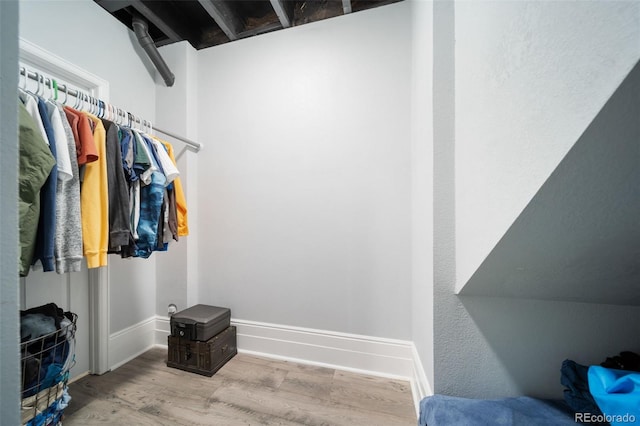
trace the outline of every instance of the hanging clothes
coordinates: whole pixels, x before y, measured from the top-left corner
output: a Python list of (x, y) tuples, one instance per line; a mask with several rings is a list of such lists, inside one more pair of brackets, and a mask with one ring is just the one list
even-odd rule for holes
[(100, 119), (91, 114), (84, 113), (89, 120), (94, 125), (93, 138), (99, 160), (85, 164), (85, 170), (81, 193), (82, 225), (84, 252), (88, 268), (94, 268), (107, 265), (107, 254), (109, 230), (108, 207), (107, 169), (106, 154), (106, 136), (104, 127)]
[(18, 101), (19, 115), (19, 173), (18, 177), (19, 199), (19, 228), (20, 254), (19, 275), (24, 278), (28, 275), (35, 251), (36, 238), (40, 213), (40, 192), (51, 172), (56, 166), (55, 160), (42, 136), (38, 124), (27, 110), (23, 103)]
[(109, 252), (120, 253), (121, 247), (129, 245), (130, 238), (129, 219), (129, 203), (128, 188), (122, 164), (120, 141), (118, 136), (119, 132), (118, 126), (109, 120), (101, 119), (106, 132), (106, 151), (108, 192), (109, 218), (109, 242), (108, 246)]
[(138, 132), (134, 131), (134, 135), (139, 142), (139, 146), (145, 153), (150, 162), (151, 166), (143, 174), (143, 183), (149, 182), (140, 186), (140, 200), (139, 219), (137, 229), (138, 238), (137, 242), (136, 257), (148, 258), (155, 249), (156, 245), (165, 184), (166, 178), (162, 171), (152, 148), (143, 135)]
[(19, 93), (19, 98), (22, 102), (25, 108), (32, 118), (33, 118), (39, 132), (46, 144), (49, 145), (49, 141), (43, 125), (42, 119), (38, 108), (38, 104), (37, 97), (34, 95), (21, 90)]
[[(187, 207), (186, 199), (180, 177), (178, 176), (173, 182), (175, 194), (176, 217), (177, 223), (177, 236), (188, 236), (189, 232), (188, 224)], [(178, 166), (174, 155), (173, 147), (170, 143), (156, 137), (153, 137), (163, 144), (167, 150), (169, 156), (176, 167)]]
[[(188, 234), (186, 202), (171, 144), (130, 127), (141, 121), (129, 114), (129, 127), (121, 124), (122, 114), (114, 115), (114, 108), (105, 108), (102, 101), (89, 103), (92, 112), (85, 112), (21, 90), (19, 94), (20, 103), (20, 234), (21, 254), (19, 271), (21, 276), (28, 274), (30, 265), (34, 267), (41, 263), (44, 271), (71, 272), (80, 271), (83, 256), (87, 258), (87, 267), (93, 268), (107, 265), (107, 253), (117, 253), (124, 257), (149, 257), (153, 251), (166, 251), (171, 240)], [(86, 95), (80, 95), (76, 106), (85, 107)]]
[(66, 115), (71, 125), (74, 136), (76, 148), (76, 156), (79, 167), (98, 160), (98, 152), (94, 141), (93, 134), (88, 118), (85, 114), (65, 105), (64, 110)]
[(59, 182), (67, 181), (73, 179), (73, 172), (66, 139), (66, 134), (62, 122), (62, 118), (56, 104), (51, 101), (44, 101), (44, 105), (46, 106), (46, 112), (48, 116), (54, 136), (56, 148), (57, 178)]
[[(54, 246), (56, 223), (56, 191), (58, 170), (55, 166), (51, 171), (48, 178), (41, 190), (41, 204), (36, 243), (36, 248), (33, 262), (41, 261), (43, 269), (45, 272), (54, 270)], [(53, 129), (48, 115), (48, 111), (44, 100), (38, 97), (38, 108), (49, 144), (49, 148), (55, 160), (57, 160), (57, 146)]]
[(80, 204), (80, 188), (79, 171), (77, 162), (75, 138), (71, 126), (61, 105), (57, 105), (64, 131), (67, 151), (71, 165), (72, 175), (71, 179), (59, 182), (56, 195), (56, 221), (58, 225), (56, 229), (54, 254), (56, 261), (56, 271), (61, 274), (67, 272), (77, 272), (81, 270), (81, 263), (83, 254), (82, 247), (82, 228)]

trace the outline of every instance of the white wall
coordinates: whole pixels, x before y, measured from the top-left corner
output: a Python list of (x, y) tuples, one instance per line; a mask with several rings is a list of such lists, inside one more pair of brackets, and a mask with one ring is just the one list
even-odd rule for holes
[(199, 52), (198, 77), (199, 93), (198, 136), (207, 147), (199, 154), (199, 224), (199, 302), (230, 307), (235, 318), (401, 339), (411, 339), (411, 183), (410, 132), (411, 50), (410, 5), (406, 2), (250, 38)]
[(560, 366), (565, 357), (587, 365), (598, 363), (622, 350), (638, 350), (637, 337), (639, 331), (637, 307), (500, 298), (456, 296), (457, 284), (464, 284), (495, 243), (499, 239), (625, 77), (638, 58), (638, 3), (577, 2), (461, 2), (454, 4), (435, 4), (434, 21), (435, 78), (434, 82), (435, 206), (435, 393), (484, 398), (521, 395), (561, 398)]
[(433, 344), (434, 340), (433, 305), (433, 147), (433, 3), (429, 1), (414, 0), (410, 2), (411, 10), (412, 44), (411, 145), (411, 174), (412, 227), (411, 231), (412, 245), (412, 291), (411, 295), (412, 329), (412, 337), (424, 369), (428, 382), (433, 390)]
[[(197, 248), (198, 229), (196, 212), (198, 203), (197, 186), (197, 167), (200, 154), (192, 151), (182, 142), (165, 135), (157, 134), (173, 144), (187, 201), (189, 222), (193, 231), (189, 236), (180, 238), (178, 242), (171, 242), (169, 250), (163, 253), (157, 253), (157, 281), (156, 314), (167, 316), (167, 308), (170, 303), (176, 304), (180, 311), (197, 303), (197, 291), (198, 287), (197, 266), (199, 254)], [(157, 75), (156, 100), (156, 124), (162, 129), (197, 141), (197, 52), (187, 41), (161, 47), (159, 51), (176, 78), (173, 87), (166, 87), (161, 78)]]
[(19, 424), (19, 402), (21, 381), (20, 377), (18, 312), (19, 308), (19, 283), (17, 271), (18, 257), (18, 187), (17, 183), (18, 169), (17, 104), (16, 93), (18, 78), (17, 72), (18, 64), (18, 20), (19, 10), (17, 1), (2, 1), (0, 7), (0, 74), (0, 136), (2, 151), (0, 158), (0, 221), (2, 228), (0, 243), (0, 318), (0, 411), (2, 415), (2, 421), (8, 424)]
[[(155, 88), (153, 68), (142, 50), (136, 45), (135, 36), (118, 21), (93, 2), (87, 1), (61, 1), (25, 0), (20, 2), (20, 37), (25, 39), (76, 65), (108, 81), (110, 85), (109, 102), (143, 117), (154, 121), (155, 105)], [(155, 315), (155, 257), (148, 260), (123, 260), (112, 254), (109, 258), (110, 288), (110, 332), (114, 333)]]
[(563, 158), (640, 57), (640, 2), (549, 2), (531, 1), (517, 2), (461, 1), (455, 6), (456, 68), (455, 94), (456, 98), (456, 290), (461, 289)]

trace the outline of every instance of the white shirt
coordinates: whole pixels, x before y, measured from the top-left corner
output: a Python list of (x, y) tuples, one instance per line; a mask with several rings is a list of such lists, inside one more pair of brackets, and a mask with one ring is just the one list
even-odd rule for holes
[(56, 159), (58, 175), (58, 181), (65, 181), (73, 179), (73, 173), (67, 141), (66, 133), (63, 126), (62, 121), (58, 107), (51, 102), (47, 102), (46, 104), (54, 135), (56, 150)]
[(167, 186), (180, 175), (179, 171), (169, 156), (167, 151), (161, 143), (152, 137), (149, 138), (153, 145), (157, 154), (157, 158), (164, 173), (166, 177), (167, 181), (165, 186)]

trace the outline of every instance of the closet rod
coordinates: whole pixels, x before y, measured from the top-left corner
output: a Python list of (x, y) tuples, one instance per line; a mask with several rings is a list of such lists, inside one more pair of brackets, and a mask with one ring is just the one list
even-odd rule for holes
[(175, 134), (171, 132), (161, 129), (157, 127), (152, 128), (156, 131), (172, 137), (181, 141), (193, 147), (197, 153), (203, 146), (201, 143), (197, 142), (191, 140)]
[[(183, 137), (168, 131), (156, 127), (152, 127), (150, 122), (143, 120), (136, 116), (127, 112), (128, 111), (117, 108), (118, 112), (122, 111), (124, 117), (131, 116), (134, 122), (138, 123), (144, 127), (147, 123), (150, 128), (179, 140), (191, 146), (198, 152), (203, 146), (202, 144)], [(19, 74), (23, 76), (27, 73), (26, 77), (39, 82), (51, 88), (53, 79), (36, 72), (27, 71), (25, 67), (20, 67)], [(98, 102), (104, 102), (99, 100), (80, 91), (69, 88), (64, 84), (56, 84), (57, 90), (77, 98), (87, 97)]]

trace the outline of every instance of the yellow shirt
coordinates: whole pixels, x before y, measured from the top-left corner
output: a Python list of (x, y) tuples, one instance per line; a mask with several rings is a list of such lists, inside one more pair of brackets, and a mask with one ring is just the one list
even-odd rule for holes
[[(187, 236), (189, 232), (187, 214), (187, 209), (186, 200), (180, 177), (178, 177), (173, 181), (174, 185), (176, 198), (177, 221), (178, 227), (178, 236)], [(169, 155), (174, 164), (177, 168), (177, 165), (172, 145), (168, 142), (154, 136), (155, 139), (163, 144), (167, 149)]]
[(107, 256), (109, 229), (107, 168), (106, 153), (106, 133), (102, 121), (97, 117), (88, 113), (84, 113), (95, 125), (93, 136), (98, 157), (97, 161), (87, 163), (85, 167), (84, 179), (81, 188), (81, 201), (83, 244), (83, 253), (87, 260), (88, 269), (107, 265)]

